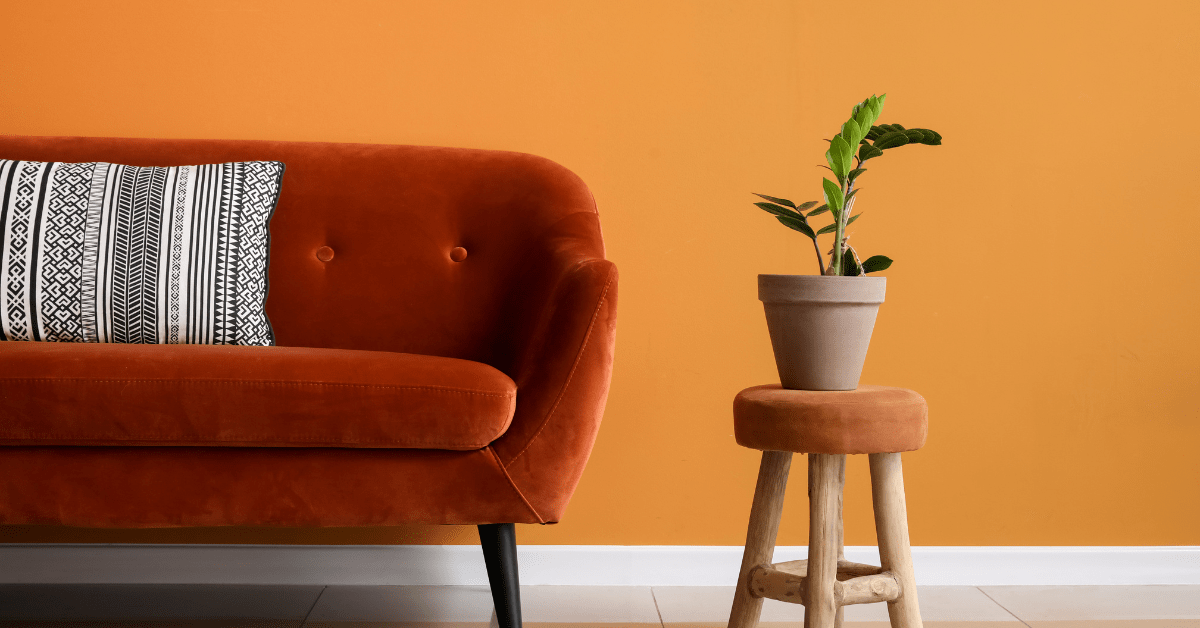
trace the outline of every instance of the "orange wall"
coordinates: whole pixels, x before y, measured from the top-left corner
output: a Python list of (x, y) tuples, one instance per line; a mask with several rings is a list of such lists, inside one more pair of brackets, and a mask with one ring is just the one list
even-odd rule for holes
[[(623, 272), (618, 358), (606, 419), (587, 472), (562, 525), (521, 529), (522, 542), (568, 544), (741, 544), (758, 457), (732, 442), (730, 404), (736, 390), (776, 378), (755, 281), (757, 272), (814, 272), (807, 243), (751, 206), (753, 190), (804, 200), (818, 196), (824, 142), (856, 101), (874, 92), (889, 94), (883, 121), (935, 128), (947, 138), (943, 148), (903, 148), (871, 163), (857, 206), (867, 214), (851, 229), (860, 251), (896, 258), (864, 379), (921, 390), (932, 406), (927, 448), (905, 458), (913, 542), (928, 545), (1200, 544), (1199, 412), (1200, 354), (1198, 135), (1199, 10), (1193, 2), (862, 2), (832, 2), (568, 1), (370, 1), (40, 3), (6, 0), (0, 46), (0, 133), (305, 140), (429, 144), (511, 149), (549, 156), (579, 173), (596, 192), (610, 254)], [(383, 530), (198, 530), (105, 532), (8, 528), (0, 540), (340, 543), (474, 542), (471, 528)], [(847, 543), (873, 544), (865, 461), (853, 459), (849, 469)], [(780, 543), (805, 544), (803, 481), (796, 476)]]

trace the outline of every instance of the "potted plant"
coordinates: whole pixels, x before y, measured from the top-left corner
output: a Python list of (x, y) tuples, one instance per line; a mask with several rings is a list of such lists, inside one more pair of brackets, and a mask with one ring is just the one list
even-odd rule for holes
[[(774, 215), (780, 223), (812, 240), (818, 263), (819, 275), (759, 275), (759, 297), (763, 302), (782, 387), (806, 390), (852, 390), (857, 387), (878, 310), (885, 297), (886, 278), (865, 276), (888, 268), (893, 260), (880, 254), (861, 260), (856, 250), (848, 244), (846, 229), (862, 215), (853, 213), (859, 177), (866, 171), (863, 164), (890, 149), (912, 144), (941, 145), (941, 135), (928, 129), (908, 129), (898, 124), (877, 124), (887, 94), (871, 97), (854, 106), (850, 117), (830, 141), (825, 157), (835, 180), (823, 178), (823, 203), (814, 200), (797, 205), (788, 199), (760, 194), (756, 206)], [(830, 233), (834, 235), (827, 265), (817, 238)], [(829, 213), (832, 223), (814, 230), (809, 219)]]

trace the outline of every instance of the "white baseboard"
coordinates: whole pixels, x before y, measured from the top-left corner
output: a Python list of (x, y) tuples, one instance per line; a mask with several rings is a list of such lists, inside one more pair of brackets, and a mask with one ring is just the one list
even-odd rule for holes
[[(0, 544), (0, 584), (257, 584), (290, 585), (487, 585), (481, 550), (476, 546), (114, 545), (98, 544)], [(1061, 547), (914, 547), (913, 553), (918, 583), (928, 585), (1091, 585), (1200, 584), (1200, 546)], [(520, 580), (527, 585), (654, 586), (695, 586), (734, 585), (743, 548), (732, 546), (550, 546), (528, 545), (519, 547)], [(878, 565), (878, 555), (875, 547), (846, 547), (848, 560)], [(775, 562), (805, 558), (806, 547), (777, 547)]]

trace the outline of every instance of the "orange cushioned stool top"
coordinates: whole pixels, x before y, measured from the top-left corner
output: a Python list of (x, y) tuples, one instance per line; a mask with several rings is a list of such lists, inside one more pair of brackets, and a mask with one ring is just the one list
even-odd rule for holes
[(735, 437), (738, 444), (752, 449), (828, 454), (860, 454), (901, 452), (919, 449), (925, 443), (928, 425), (928, 411), (925, 399), (915, 391), (883, 386), (862, 386), (852, 391), (808, 391), (784, 389), (778, 384), (750, 387), (740, 392), (734, 400)]

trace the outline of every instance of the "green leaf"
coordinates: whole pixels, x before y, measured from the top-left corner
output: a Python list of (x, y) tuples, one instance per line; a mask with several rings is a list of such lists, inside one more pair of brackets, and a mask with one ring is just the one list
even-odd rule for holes
[(823, 167), (831, 171), (839, 181), (843, 180), (845, 172), (839, 173), (840, 163), (840, 158), (835, 153), (835, 151), (832, 146), (826, 151), (825, 156), (827, 160), (828, 166), (818, 165), (818, 167)]
[(809, 201), (804, 203), (795, 208), (800, 212), (802, 212), (817, 205), (819, 201)]
[(815, 239), (816, 237), (809, 225), (801, 220), (796, 219), (784, 216), (776, 216), (777, 220), (784, 225), (809, 237)]
[(869, 159), (882, 155), (884, 151), (869, 144), (864, 144), (860, 147), (859, 154), (859, 158), (860, 162), (864, 162)]
[(862, 270), (855, 259), (854, 255), (849, 251), (846, 252), (843, 256), (843, 276), (858, 276), (862, 274)]
[(845, 138), (840, 135), (836, 135), (832, 141), (826, 156), (830, 163), (830, 167), (839, 181), (844, 181), (847, 174), (852, 167), (853, 152)]
[(762, 202), (756, 202), (754, 205), (766, 211), (775, 215), (798, 219), (803, 217), (795, 211), (772, 203)]
[(839, 186), (835, 183), (827, 179), (823, 179), (824, 199), (835, 218), (839, 216), (844, 204), (843, 194)]
[(821, 235), (835, 232), (837, 226), (835, 222), (822, 228), (816, 232), (816, 235)]
[(881, 134), (885, 132), (881, 126), (877, 125), (871, 127), (868, 133), (865, 135), (864, 140), (869, 140), (873, 141), (877, 139)]
[(882, 109), (882, 101), (877, 96), (872, 96), (869, 100), (869, 124), (873, 125), (878, 119)]
[(841, 181), (846, 179), (846, 173), (850, 172), (854, 165), (854, 150), (849, 146), (857, 146), (857, 143), (846, 142), (846, 138), (839, 136), (834, 136), (833, 143), (829, 146), (834, 149), (834, 154), (840, 161), (839, 165), (841, 169), (838, 180)]
[(791, 201), (787, 199), (779, 198), (766, 195), (762, 194), (754, 193), (754, 195), (777, 204), (795, 209), (797, 206)]
[(896, 124), (882, 124), (880, 125), (876, 125), (872, 127), (871, 139), (876, 140), (885, 134), (905, 130), (903, 126)]
[[(905, 131), (911, 142), (929, 145), (941, 145), (942, 136), (934, 131), (927, 129), (910, 129)], [(920, 137), (915, 136), (919, 133)]]
[(852, 185), (858, 177), (861, 174), (867, 170), (864, 168), (858, 168), (849, 172), (847, 176), (848, 183)]
[(860, 132), (865, 136), (870, 129), (873, 123), (872, 112), (871, 108), (863, 108), (855, 114), (854, 118), (860, 129)]
[(829, 208), (827, 204), (823, 204), (812, 211), (808, 213), (807, 217), (811, 218), (813, 216), (819, 215), (829, 211)]
[(857, 120), (859, 114), (866, 110), (869, 114), (872, 109), (873, 97), (865, 99), (859, 103), (856, 103), (852, 109), (852, 113), (851, 116)]
[(862, 269), (864, 273), (870, 273), (885, 270), (891, 266), (894, 260), (882, 255), (877, 255), (869, 258), (863, 262)]
[(905, 131), (888, 131), (882, 135), (874, 142), (873, 147), (884, 150), (905, 145), (911, 141)]
[(848, 205), (850, 201), (854, 198), (857, 193), (859, 192), (860, 188), (855, 188), (848, 193), (845, 198), (845, 203)]
[(848, 226), (858, 219), (860, 217), (861, 217), (862, 213), (853, 216), (847, 221), (846, 226)]
[(941, 145), (941, 135), (929, 129), (908, 129), (898, 124), (873, 126), (872, 131), (879, 130), (874, 141), (874, 146), (882, 150), (910, 144)]
[(858, 146), (858, 142), (853, 142), (853, 143), (846, 141), (841, 153), (841, 156), (843, 161), (842, 165), (844, 169), (844, 174), (848, 174), (849, 171), (853, 169), (853, 160), (855, 152), (854, 147)]
[(859, 125), (854, 119), (851, 119), (842, 125), (841, 135), (845, 140), (848, 146), (857, 146), (860, 142), (862, 138)]

